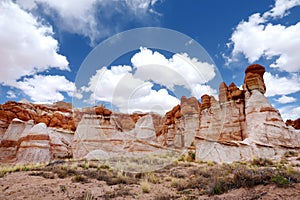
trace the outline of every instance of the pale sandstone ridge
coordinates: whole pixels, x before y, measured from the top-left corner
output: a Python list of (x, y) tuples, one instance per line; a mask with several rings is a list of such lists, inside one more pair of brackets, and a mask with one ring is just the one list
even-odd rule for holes
[(263, 66), (256, 64), (246, 67), (243, 88), (239, 89), (233, 82), (228, 86), (224, 82), (220, 84), (218, 100), (206, 94), (201, 97), (201, 103), (194, 97), (181, 97), (181, 103), (168, 112), (163, 117), (154, 113), (140, 113), (126, 114), (113, 112), (103, 106), (72, 110), (72, 105), (68, 103), (58, 102), (52, 105), (36, 105), (28, 102), (18, 103), (10, 101), (0, 106), (0, 162), (16, 163), (39, 162), (47, 162), (54, 159), (72, 157), (76, 159), (86, 158), (91, 159), (105, 159), (117, 156), (144, 155), (144, 153), (165, 151), (170, 149), (183, 150), (188, 149), (196, 152), (196, 159), (220, 162), (230, 162), (244, 160), (250, 160), (255, 157), (265, 157), (273, 159), (280, 159), (285, 152), (291, 150), (299, 152), (300, 146), (300, 130), (293, 129), (299, 127), (299, 119), (294, 121), (290, 120), (284, 123), (278, 110), (274, 109), (265, 96), (266, 88), (263, 77), (265, 70)]
[(152, 115), (150, 113), (139, 118), (135, 124), (134, 128), (130, 130), (124, 130), (117, 120), (120, 115), (115, 115), (107, 116), (92, 114), (85, 114), (79, 124), (75, 133), (74, 138), (72, 143), (73, 155), (75, 159), (86, 157), (87, 158), (102, 159), (118, 155), (128, 155), (131, 153), (152, 152), (163, 148), (157, 142), (155, 129), (154, 127)]
[(0, 162), (13, 163), (31, 163), (48, 162), (56, 158), (67, 158), (72, 156), (70, 140), (71, 134), (66, 131), (49, 128), (43, 123), (41, 123), (34, 125), (33, 119), (26, 122), (18, 119), (13, 119), (11, 123), (5, 133), (0, 143)]
[[(274, 109), (268, 100), (264, 95), (266, 89), (263, 78), (265, 70), (262, 66), (257, 64), (248, 66), (245, 72), (246, 74), (244, 82), (242, 94), (235, 98), (230, 99), (226, 89), (226, 85), (222, 83), (219, 88), (223, 90), (220, 94), (220, 102), (201, 112), (201, 122), (207, 121), (208, 127), (200, 127), (200, 131), (196, 134), (196, 158), (199, 160), (210, 160), (218, 162), (230, 162), (244, 160), (249, 160), (255, 157), (263, 157), (275, 159), (280, 159), (286, 151), (291, 150), (299, 151), (300, 147), (300, 131), (288, 126), (284, 123), (278, 110)], [(210, 117), (202, 118), (210, 112)]]

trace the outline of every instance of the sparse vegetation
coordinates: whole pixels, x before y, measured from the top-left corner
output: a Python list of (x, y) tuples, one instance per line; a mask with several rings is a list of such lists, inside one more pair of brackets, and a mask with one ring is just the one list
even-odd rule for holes
[(292, 151), (287, 151), (286, 153), (285, 151), (284, 157), (297, 157), (298, 156), (298, 152)]
[(73, 183), (74, 182), (83, 182), (84, 183), (88, 181), (88, 180), (84, 175), (78, 174), (76, 175), (72, 178)]
[(272, 160), (265, 158), (254, 158), (251, 163), (252, 165), (261, 166), (273, 166), (273, 164), (274, 164)]
[[(160, 183), (160, 187), (166, 187), (180, 196), (182, 195), (191, 199), (198, 195), (219, 195), (233, 189), (244, 187), (245, 188), (253, 187), (257, 185), (264, 185), (273, 184), (279, 187), (289, 187), (295, 183), (300, 183), (300, 173), (295, 164), (284, 164), (281, 162), (274, 162), (265, 158), (256, 158), (249, 162), (237, 162), (229, 164), (224, 163), (220, 164), (212, 162), (201, 162), (201, 165), (197, 162), (178, 161), (159, 170), (150, 172), (140, 173), (125, 172), (117, 171), (109, 166), (98, 161), (70, 161), (59, 164), (51, 165), (1, 166), (0, 173), (3, 176), (8, 173), (23, 171), (30, 171), (27, 175), (34, 176), (40, 176), (49, 179), (70, 177), (71, 182), (87, 183), (93, 180), (104, 181), (100, 185), (104, 184), (113, 188), (113, 190), (105, 191), (101, 197), (105, 199), (128, 196), (133, 195), (130, 191), (130, 187), (135, 187), (139, 185), (141, 193), (150, 193), (154, 195), (153, 199), (166, 199), (175, 197), (170, 193), (159, 195), (151, 192), (151, 185)], [(92, 194), (85, 192), (80, 199), (90, 199), (94, 198)], [(64, 192), (69, 192), (65, 185), (59, 185), (59, 191)]]
[(141, 188), (143, 193), (149, 193), (150, 191), (150, 187), (148, 182), (147, 181), (143, 181), (142, 183), (141, 181)]
[(272, 176), (271, 181), (277, 185), (279, 187), (287, 187), (289, 184), (289, 180), (286, 178), (282, 176), (278, 175), (273, 177)]

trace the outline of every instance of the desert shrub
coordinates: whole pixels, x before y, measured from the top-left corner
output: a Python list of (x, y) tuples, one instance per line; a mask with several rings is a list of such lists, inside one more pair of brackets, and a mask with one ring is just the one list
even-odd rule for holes
[(61, 192), (65, 192), (67, 189), (65, 185), (60, 185), (60, 190)]
[(159, 177), (154, 173), (147, 173), (144, 175), (144, 179), (145, 179), (149, 182), (155, 184), (159, 184), (161, 182)]
[(156, 195), (154, 198), (154, 200), (168, 200), (173, 199), (172, 195), (171, 195), (167, 193), (163, 193)]
[(282, 176), (278, 175), (279, 176), (275, 176), (271, 178), (271, 182), (275, 183), (278, 187), (287, 187), (289, 184), (289, 180), (286, 178)]
[(148, 182), (147, 181), (143, 181), (142, 183), (141, 181), (141, 188), (143, 193), (149, 193), (150, 191), (150, 187)]
[(55, 177), (55, 175), (53, 173), (49, 172), (44, 172), (40, 171), (42, 172), (33, 172), (28, 175), (33, 176), (40, 176), (47, 179), (54, 179)]
[(254, 158), (251, 162), (252, 165), (261, 166), (273, 166), (273, 161), (269, 159), (265, 158)]
[(292, 151), (288, 151), (284, 153), (284, 157), (297, 157), (298, 156), (298, 152)]
[(88, 180), (84, 175), (79, 174), (77, 175), (72, 178), (72, 182), (81, 182), (85, 183), (89, 181)]
[(124, 197), (125, 196), (131, 195), (130, 190), (126, 187), (122, 186), (124, 185), (119, 185), (119, 187), (117, 187), (112, 191), (107, 191), (101, 196), (105, 199), (113, 199), (120, 196)]

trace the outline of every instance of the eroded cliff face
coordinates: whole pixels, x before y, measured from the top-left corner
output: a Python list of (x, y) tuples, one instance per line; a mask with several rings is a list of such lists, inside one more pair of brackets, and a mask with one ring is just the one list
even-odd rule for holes
[(274, 109), (265, 96), (266, 88), (263, 77), (265, 70), (263, 66), (255, 64), (247, 67), (243, 86), (240, 90), (233, 82), (228, 86), (224, 83), (220, 83), (218, 101), (213, 96), (205, 95), (201, 96), (201, 103), (194, 97), (187, 98), (183, 96), (180, 103), (163, 116), (153, 113), (137, 113), (131, 114), (115, 113), (102, 106), (72, 110), (71, 104), (60, 102), (50, 105), (37, 105), (29, 103), (8, 102), (0, 106), (0, 162), (17, 163), (47, 162), (54, 159), (72, 157), (76, 159), (84, 158), (93, 159), (109, 158), (115, 155), (141, 154), (147, 152), (154, 152), (166, 149), (175, 149), (179, 150), (188, 149), (196, 151), (196, 159), (220, 162), (230, 162), (244, 160), (250, 160), (254, 157), (265, 157), (279, 160), (287, 150), (300, 151), (300, 130), (296, 130), (292, 126), (297, 127), (298, 121), (288, 121), (284, 123), (278, 110)]
[[(287, 150), (292, 150), (299, 151), (300, 145), (300, 131), (288, 126), (284, 123), (278, 110), (274, 109), (267, 98), (264, 95), (266, 89), (263, 78), (265, 70), (262, 66), (255, 64), (248, 67), (245, 72), (246, 73), (242, 93), (237, 99), (230, 99), (228, 93), (226, 93), (226, 85), (220, 84), (220, 92), (220, 102), (216, 104), (217, 110), (226, 109), (220, 114), (212, 114), (210, 118), (209, 124), (216, 123), (211, 129), (207, 130), (201, 128), (196, 139), (196, 156), (198, 160), (210, 160), (218, 162), (230, 162), (244, 160), (250, 160), (254, 157), (262, 157), (276, 159), (280, 159)], [(213, 113), (215, 108), (211, 106), (206, 112)], [(225, 128), (215, 128), (220, 126)], [(219, 119), (215, 120), (220, 115)]]
[(34, 124), (33, 119), (26, 122), (18, 119), (13, 119), (5, 133), (1, 141), (0, 146), (0, 162), (11, 163), (33, 163), (48, 162), (53, 159), (60, 158), (68, 158), (72, 157), (71, 144), (71, 138), (73, 135), (69, 131), (65, 130), (59, 130), (54, 128), (49, 128), (43, 123)]

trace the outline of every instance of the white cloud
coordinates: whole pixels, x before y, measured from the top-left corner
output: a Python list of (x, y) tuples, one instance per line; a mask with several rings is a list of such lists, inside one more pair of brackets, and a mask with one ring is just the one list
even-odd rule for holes
[(9, 1), (1, 1), (0, 4), (0, 59), (0, 83), (7, 85), (10, 85), (23, 76), (35, 74), (37, 72), (41, 72), (54, 67), (63, 70), (69, 70), (68, 63), (66, 57), (58, 53), (58, 44), (57, 40), (53, 38), (53, 32), (51, 27), (42, 24), (32, 15), (24, 11), (17, 5)]
[(167, 90), (163, 89), (156, 91), (152, 89), (153, 84), (147, 81), (144, 81), (134, 77), (132, 74), (132, 68), (129, 66), (112, 66), (110, 70), (105, 67), (98, 70), (95, 75), (90, 78), (89, 85), (86, 87), (82, 87), (82, 91), (87, 92), (91, 92), (90, 100), (87, 100), (91, 103), (98, 101), (110, 102), (114, 105), (118, 107), (121, 112), (130, 113), (135, 111), (150, 112), (150, 111), (157, 112), (163, 114), (174, 106), (179, 103), (178, 99), (168, 94)]
[(7, 92), (7, 96), (5, 97), (10, 98), (16, 98), (17, 97), (14, 91), (10, 90)]
[(284, 96), (282, 96), (279, 98), (274, 100), (277, 101), (279, 103), (283, 104), (295, 102), (298, 100), (296, 98), (283, 95)]
[(264, 75), (264, 79), (266, 86), (267, 90), (266, 91), (266, 96), (271, 97), (277, 95), (286, 95), (295, 93), (299, 91), (300, 91), (300, 78), (299, 76), (295, 74), (291, 74), (291, 77), (279, 77), (279, 75), (272, 75), (271, 73), (267, 72)]
[(206, 94), (210, 91), (216, 91), (206, 86), (205, 93), (199, 91), (204, 91), (203, 89), (199, 90), (199, 88), (203, 88), (205, 83), (212, 80), (216, 75), (214, 65), (199, 61), (195, 58), (191, 58), (186, 54), (174, 54), (172, 58), (168, 59), (163, 55), (156, 51), (153, 52), (152, 50), (145, 48), (140, 48), (140, 52), (136, 53), (132, 58), (131, 61), (137, 72), (133, 75), (136, 77), (146, 81), (151, 80), (157, 83), (165, 86), (172, 91), (174, 91), (174, 85), (182, 86), (190, 90), (195, 97), (200, 98), (203, 94)]
[[(169, 59), (160, 53), (146, 48), (141, 48), (139, 52), (134, 55), (131, 59), (133, 67), (125, 65), (123, 66), (112, 66), (111, 68), (103, 67), (96, 71), (95, 75), (90, 78), (88, 85), (81, 88), (82, 91), (91, 95), (83, 101), (94, 104), (98, 101), (110, 102), (122, 112), (130, 113), (135, 111), (148, 112), (156, 112), (162, 114), (171, 109), (179, 103), (181, 96), (172, 96), (169, 91), (176, 93), (177, 86), (182, 86), (189, 90), (191, 94), (198, 98), (205, 94), (215, 95), (218, 92), (206, 83), (215, 77), (215, 66), (207, 63), (203, 63), (194, 58), (189, 58), (188, 54), (175, 54)], [(166, 87), (167, 89), (160, 88), (156, 91), (154, 83)]]
[(299, 0), (277, 0), (274, 8), (262, 15), (258, 13), (251, 15), (247, 21), (240, 22), (234, 31), (231, 37), (231, 43), (233, 46), (232, 54), (233, 58), (228, 60), (236, 60), (234, 57), (236, 57), (241, 53), (247, 58), (250, 63), (252, 63), (262, 58), (270, 59), (275, 58), (275, 61), (269, 67), (277, 68), (284, 71), (291, 72), (296, 72), (300, 70), (300, 58), (297, 52), (300, 52), (300, 22), (289, 26), (287, 26), (280, 24), (272, 24), (270, 20), (275, 17), (282, 17), (286, 15), (288, 10), (289, 9), (295, 6), (300, 5)]
[(290, 9), (296, 6), (300, 5), (300, 0), (276, 0), (275, 2), (275, 6), (269, 11), (264, 14), (264, 17), (277, 17), (281, 18), (289, 14), (288, 11)]
[[(71, 0), (50, 0), (52, 1), (44, 0), (16, 0), (24, 9), (32, 10), (36, 10), (38, 4), (44, 9), (42, 11), (52, 18), (58, 27), (66, 31), (82, 35), (89, 38), (92, 46), (97, 40), (97, 39), (105, 37), (117, 32), (124, 25), (125, 21), (121, 21), (124, 19), (128, 20), (135, 19), (145, 20), (149, 13), (156, 13), (153, 9), (153, 7), (158, 0), (119, 0), (115, 1), (109, 0), (76, 0), (75, 2)], [(114, 14), (120, 14), (126, 16), (119, 21), (115, 21), (113, 27), (111, 24), (111, 18), (113, 18)]]
[(14, 86), (22, 91), (31, 98), (32, 101), (37, 102), (52, 102), (61, 101), (64, 99), (64, 95), (61, 93), (63, 92), (67, 93), (70, 97), (76, 95), (76, 88), (74, 83), (69, 81), (63, 76), (54, 76), (50, 75), (46, 76), (40, 75), (36, 75), (31, 78), (25, 78), (23, 79), (25, 80), (16, 82)]
[(122, 112), (127, 112), (132, 113), (137, 111), (144, 112), (155, 112), (163, 115), (166, 112), (170, 110), (176, 105), (180, 103), (179, 99), (168, 94), (168, 91), (165, 89), (161, 89), (157, 91), (151, 90), (149, 94), (145, 96), (141, 96), (138, 98), (133, 98), (129, 100), (128, 105), (127, 107), (124, 107), (119, 110)]
[(286, 106), (279, 108), (279, 112), (280, 112), (283, 119), (285, 122), (287, 119), (291, 119), (294, 120), (300, 118), (300, 107), (290, 106)]

